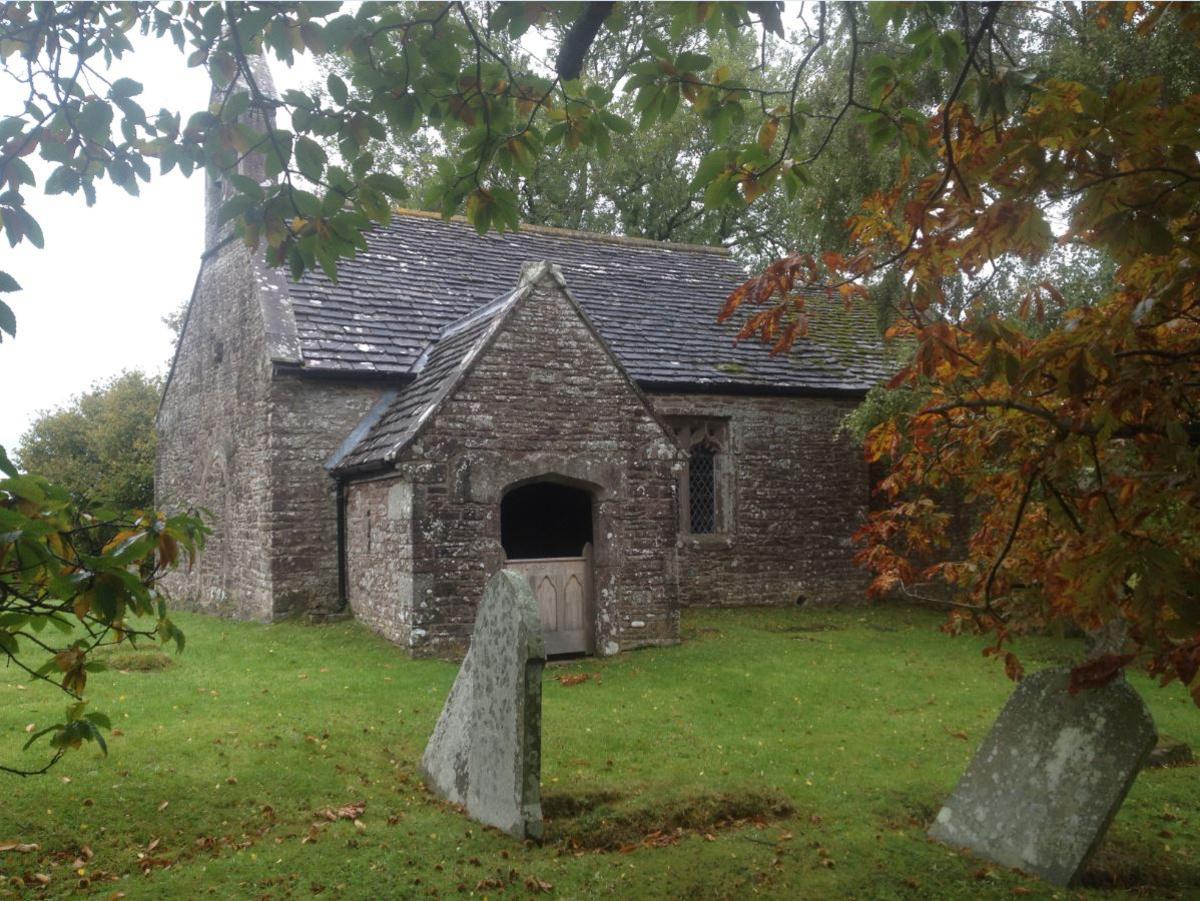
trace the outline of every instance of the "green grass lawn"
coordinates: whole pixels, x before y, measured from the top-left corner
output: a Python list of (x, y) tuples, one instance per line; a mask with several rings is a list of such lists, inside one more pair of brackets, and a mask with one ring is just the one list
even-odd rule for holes
[[(413, 660), (356, 624), (262, 626), (180, 615), (189, 647), (170, 664), (94, 675), (88, 694), (117, 726), (107, 758), (92, 749), (71, 753), (50, 775), (29, 779), (1, 776), (0, 841), (37, 843), (39, 850), (0, 852), (0, 896), (92, 894), (102, 897), (333, 897), (521, 896), (547, 888), (563, 897), (993, 897), (1138, 894), (1195, 898), (1200, 890), (1200, 767), (1143, 772), (1114, 823), (1081, 891), (1064, 892), (929, 842), (923, 832), (1012, 689), (999, 665), (980, 657), (981, 641), (939, 635), (936, 613), (887, 606), (862, 610), (747, 610), (686, 613), (683, 646), (547, 668), (543, 696), (543, 790), (548, 839), (541, 847), (521, 845), (435, 800), (422, 789), (416, 766), (456, 671), (454, 663)], [(63, 703), (9, 671), (0, 676), (0, 753), (7, 764), (35, 762), (33, 752), (19, 753), (27, 725), (50, 722)], [(1200, 748), (1200, 715), (1177, 686), (1164, 690), (1138, 679), (1161, 730)], [(1030, 667), (1065, 661), (1076, 649), (1071, 643), (1046, 639), (1018, 646)], [(358, 823), (322, 815), (362, 802)], [(592, 673), (581, 684), (563, 685), (559, 676)]]

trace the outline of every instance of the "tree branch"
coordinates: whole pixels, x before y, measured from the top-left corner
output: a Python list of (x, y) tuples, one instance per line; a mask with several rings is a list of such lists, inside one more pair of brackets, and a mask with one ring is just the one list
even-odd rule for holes
[(612, 11), (615, 4), (611, 2), (589, 2), (583, 13), (574, 23), (565, 36), (555, 66), (555, 71), (563, 81), (570, 81), (578, 78), (582, 70), (584, 60), (604, 21)]

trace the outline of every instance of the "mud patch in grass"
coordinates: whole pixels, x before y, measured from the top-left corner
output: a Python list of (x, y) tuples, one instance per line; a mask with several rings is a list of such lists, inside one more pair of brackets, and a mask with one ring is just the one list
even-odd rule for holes
[[(1161, 898), (1195, 898), (1194, 887), (1200, 884), (1200, 862), (1175, 860), (1170, 867), (1152, 846), (1120, 836), (1110, 836), (1106, 838), (1095, 856), (1088, 864), (1078, 882), (1079, 888), (1118, 891)], [(1158, 837), (1170, 844), (1170, 830)]]
[(105, 663), (108, 669), (126, 672), (156, 672), (171, 668), (175, 665), (175, 660), (167, 654), (157, 649), (148, 648), (141, 650), (107, 650), (98, 652), (97, 658)]
[(760, 626), (761, 631), (777, 634), (814, 633), (837, 631), (843, 631), (843, 627), (834, 623), (814, 623), (781, 625), (771, 624)]
[[(751, 824), (762, 826), (795, 814), (795, 808), (787, 798), (774, 792), (752, 790), (715, 794), (706, 794), (670, 800), (651, 806), (629, 808), (616, 806), (602, 793), (581, 797), (576, 803), (567, 802), (568, 795), (543, 798), (543, 812), (547, 815), (545, 839), (549, 843), (560, 843), (573, 849), (607, 851), (629, 851), (641, 846), (651, 846), (674, 843), (689, 833), (710, 834), (716, 831)], [(548, 799), (552, 810), (564, 811), (558, 817), (546, 812)]]
[(597, 791), (572, 794), (560, 793), (542, 794), (541, 805), (544, 818), (548, 820), (573, 819), (604, 805), (610, 805), (622, 798), (619, 793), (610, 791)]

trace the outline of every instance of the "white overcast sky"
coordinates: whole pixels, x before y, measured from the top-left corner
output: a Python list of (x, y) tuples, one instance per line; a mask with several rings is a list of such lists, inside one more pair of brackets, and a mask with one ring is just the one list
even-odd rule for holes
[[(50, 168), (35, 157), (28, 158), (39, 179), (38, 190), (28, 190), (26, 204), (42, 226), (46, 246), (40, 251), (25, 242), (14, 249), (0, 241), (0, 268), (16, 278), (23, 290), (5, 297), (17, 316), (17, 338), (0, 343), (0, 444), (11, 450), (38, 412), (62, 405), (97, 382), (128, 369), (165, 373), (172, 350), (172, 335), (160, 320), (189, 297), (199, 264), (203, 238), (203, 173), (185, 179), (176, 172), (143, 186), (137, 199), (106, 182), (99, 185), (97, 205), (87, 208), (81, 196), (44, 196), (39, 189)], [(136, 50), (113, 70), (143, 83), (142, 105), (152, 116), (161, 106), (187, 115), (205, 106), (209, 89), (206, 71), (186, 68), (185, 57), (167, 40), (134, 40)], [(313, 82), (318, 73), (309, 58), (301, 58), (292, 70), (272, 59), (270, 64), (279, 90)], [(23, 96), (14, 82), (0, 74), (0, 116), (19, 112)]]

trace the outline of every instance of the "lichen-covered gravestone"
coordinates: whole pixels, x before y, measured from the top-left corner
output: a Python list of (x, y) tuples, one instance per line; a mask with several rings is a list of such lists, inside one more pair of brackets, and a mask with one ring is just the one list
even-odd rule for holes
[(443, 798), (464, 806), (470, 816), (519, 838), (542, 838), (540, 795), (541, 684), (545, 655), (538, 604), (525, 578), (503, 569), (489, 581), (478, 609), (470, 646), (422, 759), (422, 771), (429, 787)]
[(990, 860), (1030, 872), (1064, 887), (1079, 876), (1123, 801), (1156, 738), (1155, 726), (1140, 696), (1121, 678), (1102, 688), (1085, 690), (1075, 695), (1068, 694), (1069, 667), (1041, 671), (1024, 679), (1016, 689), (929, 831), (930, 837), (955, 847), (965, 847)]

